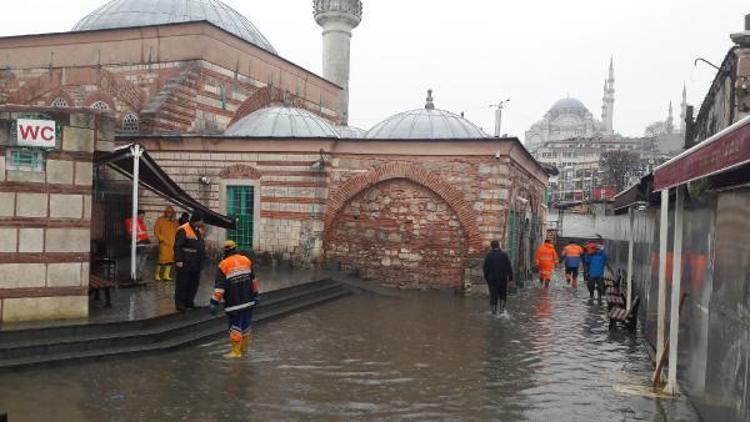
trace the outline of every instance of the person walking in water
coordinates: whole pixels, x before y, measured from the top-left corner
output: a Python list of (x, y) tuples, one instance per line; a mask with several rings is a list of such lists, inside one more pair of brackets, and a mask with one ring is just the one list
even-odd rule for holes
[(535, 262), (539, 272), (539, 278), (540, 282), (545, 288), (549, 287), (552, 277), (553, 272), (557, 265), (558, 260), (558, 256), (550, 238), (547, 238), (543, 244), (538, 249), (535, 256)]
[(571, 240), (567, 246), (563, 250), (561, 258), (565, 265), (565, 270), (566, 280), (568, 284), (572, 284), (573, 289), (577, 288), (577, 279), (582, 257), (585, 253), (583, 248)]
[(215, 289), (211, 299), (210, 310), (211, 315), (216, 316), (219, 304), (224, 302), (224, 309), (229, 321), (229, 336), (231, 349), (227, 357), (232, 358), (240, 358), (249, 349), (253, 310), (257, 303), (257, 297), (259, 293), (259, 284), (253, 270), (253, 261), (247, 256), (239, 252), (235, 241), (227, 240), (224, 246), (224, 259), (219, 263), (215, 283)]
[(593, 300), (595, 289), (598, 293), (598, 299), (601, 300), (605, 292), (604, 279), (605, 271), (608, 261), (608, 257), (604, 250), (604, 245), (599, 244), (594, 254), (588, 257), (588, 264), (589, 278), (587, 282), (587, 285), (590, 295)]
[(507, 286), (509, 282), (513, 282), (513, 272), (510, 260), (508, 256), (504, 251), (500, 249), (500, 245), (497, 240), (493, 240), (490, 245), (491, 249), (485, 259), (483, 269), (484, 277), (488, 285), (490, 296), (490, 303), (492, 314), (496, 314), (498, 310), (498, 301), (500, 306), (500, 312), (504, 314), (507, 296)]
[(177, 280), (175, 284), (175, 303), (177, 311), (185, 311), (186, 309), (195, 307), (194, 301), (200, 281), (201, 273), (205, 256), (204, 242), (202, 232), (198, 229), (198, 224), (202, 222), (202, 215), (196, 212), (191, 217), (189, 222), (179, 227), (176, 237), (174, 246), (175, 264), (177, 268)]

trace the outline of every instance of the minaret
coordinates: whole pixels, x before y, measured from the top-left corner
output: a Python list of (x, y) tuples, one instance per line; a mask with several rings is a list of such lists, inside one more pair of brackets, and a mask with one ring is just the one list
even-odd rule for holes
[(668, 116), (666, 122), (666, 133), (671, 135), (674, 131), (673, 112), (673, 105), (671, 100), (669, 103)]
[(614, 134), (613, 122), (614, 118), (615, 89), (614, 87), (615, 81), (614, 72), (613, 57), (610, 59), (609, 76), (605, 84), (605, 103), (607, 111), (604, 121), (606, 129), (609, 134)]
[(344, 126), (348, 124), (349, 83), (350, 75), (350, 49), (352, 30), (361, 23), (362, 15), (362, 0), (314, 0), (314, 14), (316, 22), (323, 28), (323, 77), (342, 87), (344, 91), (338, 101), (339, 118)]
[(686, 87), (684, 83), (682, 94), (681, 110), (680, 117), (680, 128), (679, 130), (683, 135), (686, 131), (686, 124), (687, 106), (688, 108), (687, 101), (687, 96)]

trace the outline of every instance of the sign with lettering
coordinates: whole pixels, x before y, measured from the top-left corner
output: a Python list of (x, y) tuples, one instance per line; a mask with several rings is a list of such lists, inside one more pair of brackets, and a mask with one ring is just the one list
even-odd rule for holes
[(57, 141), (56, 122), (53, 120), (18, 119), (16, 128), (17, 136), (17, 145), (26, 147), (45, 148), (51, 149), (56, 147)]

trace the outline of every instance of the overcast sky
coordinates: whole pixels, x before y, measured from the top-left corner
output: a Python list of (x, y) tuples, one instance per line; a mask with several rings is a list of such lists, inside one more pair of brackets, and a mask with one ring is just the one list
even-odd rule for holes
[[(365, 18), (353, 37), (350, 123), (366, 129), (394, 113), (423, 106), (427, 88), (433, 88), (437, 107), (460, 113), (492, 133), (495, 115), (488, 105), (506, 98), (512, 99), (504, 115), (503, 132), (523, 138), (524, 131), (543, 116), (555, 100), (569, 95), (581, 99), (595, 116), (600, 118), (602, 90), (610, 56), (614, 56), (616, 73), (615, 130), (626, 135), (640, 136), (648, 123), (666, 118), (669, 100), (674, 101), (677, 120), (683, 81), (687, 85), (689, 103), (699, 106), (716, 71), (705, 64), (693, 65), (694, 58), (703, 57), (718, 65), (732, 44), (728, 34), (742, 30), (744, 14), (750, 13), (750, 3), (744, 0), (431, 0), (364, 0)], [(256, 24), (283, 57), (319, 74), (321, 67), (321, 32), (313, 20), (311, 0), (224, 0)], [(65, 31), (105, 0), (26, 0), (4, 1), (0, 21), (0, 36)]]

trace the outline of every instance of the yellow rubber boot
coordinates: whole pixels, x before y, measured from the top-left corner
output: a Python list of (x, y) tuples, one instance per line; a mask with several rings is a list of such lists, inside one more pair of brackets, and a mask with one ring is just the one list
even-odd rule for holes
[(161, 275), (162, 267), (161, 265), (156, 265), (155, 273), (154, 276), (154, 280), (157, 282), (162, 281)]
[(231, 343), (231, 347), (230, 352), (225, 355), (226, 358), (233, 359), (241, 358), (242, 356), (242, 341), (238, 342), (232, 341)]
[(251, 336), (250, 334), (246, 334), (245, 336), (244, 334), (241, 344), (241, 351), (243, 354), (248, 352), (251, 341)]
[(170, 265), (166, 265), (165, 267), (164, 274), (162, 278), (165, 281), (174, 281), (172, 277), (171, 278), (172, 266)]

